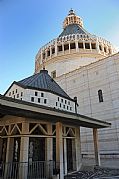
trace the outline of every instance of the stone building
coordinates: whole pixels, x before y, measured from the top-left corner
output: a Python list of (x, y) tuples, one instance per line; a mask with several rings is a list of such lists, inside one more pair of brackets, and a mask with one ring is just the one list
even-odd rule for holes
[(76, 98), (72, 99), (66, 93), (49, 75), (47, 70), (41, 70), (40, 72), (22, 80), (18, 82), (13, 82), (4, 95), (0, 95), (0, 178), (3, 179), (3, 178), (7, 179), (12, 178), (16, 179), (47, 178), (45, 179), (56, 177), (63, 179), (65, 175), (73, 171), (77, 171), (81, 169), (82, 163), (80, 131), (81, 126), (92, 129), (93, 134), (94, 148), (95, 164), (100, 166), (100, 158), (98, 144), (98, 134), (97, 129), (103, 128), (112, 126), (111, 124), (106, 122), (82, 115), (77, 113), (77, 102)]
[(100, 166), (100, 159), (98, 143), (98, 134), (97, 129), (100, 129), (99, 132), (100, 152), (103, 157), (119, 157), (119, 114), (118, 110), (119, 102), (119, 95), (118, 91), (119, 87), (119, 55), (115, 50), (111, 43), (103, 39), (90, 34), (83, 27), (83, 20), (75, 14), (73, 10), (70, 10), (68, 15), (65, 19), (63, 25), (63, 32), (55, 39), (41, 48), (36, 56), (35, 65), (35, 74), (17, 82), (13, 82), (4, 95), (0, 95), (0, 177), (3, 178), (25, 179), (36, 178), (51, 178), (58, 173), (61, 179), (63, 179), (66, 174), (73, 171), (78, 171), (82, 165), (82, 156), (88, 155), (95, 155), (95, 164)]
[[(104, 39), (91, 34), (85, 30), (83, 26), (83, 22), (81, 18), (75, 14), (75, 12), (71, 9), (68, 15), (65, 19), (63, 25), (63, 31), (58, 37), (47, 44), (40, 48), (36, 56), (35, 63), (35, 73), (38, 73), (42, 67), (42, 64), (45, 63), (46, 68), (54, 79), (55, 79), (62, 88), (66, 91), (68, 95), (72, 97), (76, 96), (79, 105), (78, 109), (78, 113), (99, 119), (105, 120), (112, 123), (112, 127), (107, 129), (100, 130), (99, 134), (101, 155), (104, 157), (119, 158), (119, 91), (119, 55), (111, 43)], [(89, 129), (85, 129), (81, 128), (82, 152), (83, 155), (92, 155), (93, 151), (92, 138), (92, 133)]]

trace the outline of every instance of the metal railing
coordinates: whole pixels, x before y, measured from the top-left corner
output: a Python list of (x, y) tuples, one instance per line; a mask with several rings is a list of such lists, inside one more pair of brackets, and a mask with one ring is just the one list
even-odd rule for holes
[(53, 174), (53, 170), (54, 162), (52, 161), (36, 161), (34, 162), (22, 162), (16, 163), (18, 162), (2, 163), (0, 165), (0, 179), (49, 179), (51, 178)]

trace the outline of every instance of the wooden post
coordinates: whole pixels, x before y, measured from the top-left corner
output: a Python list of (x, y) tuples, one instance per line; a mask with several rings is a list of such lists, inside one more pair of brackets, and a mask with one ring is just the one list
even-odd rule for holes
[[(51, 136), (50, 138), (48, 137), (46, 141), (47, 142), (46, 149), (46, 153), (48, 165), (47, 170), (47, 176), (48, 176), (52, 177), (53, 173), (53, 139)], [(49, 124), (47, 124), (48, 135), (52, 136), (52, 126), (50, 122)]]
[(76, 128), (75, 130), (76, 136), (75, 140), (76, 152), (76, 167), (77, 171), (79, 171), (82, 165), (82, 161), (81, 150), (81, 145), (80, 132), (80, 128)]
[[(67, 147), (66, 138), (64, 138), (64, 170), (65, 176), (67, 173)], [(66, 127), (64, 127), (64, 136), (66, 136)]]
[(61, 122), (57, 122), (56, 125), (56, 166), (58, 170), (59, 168), (60, 173), (59, 171), (60, 179), (64, 179), (63, 163), (63, 145), (62, 130), (62, 123)]
[[(25, 178), (23, 179), (27, 179), (28, 167), (28, 158), (29, 144), (29, 137), (25, 136), (21, 136), (20, 152), (20, 165), (21, 165), (19, 169), (19, 175), (20, 179)], [(29, 123), (22, 123), (22, 134), (28, 134), (29, 130)]]
[(100, 159), (99, 150), (98, 137), (98, 132), (96, 128), (93, 128), (93, 134), (94, 146), (95, 160), (95, 162), (96, 166), (100, 166)]

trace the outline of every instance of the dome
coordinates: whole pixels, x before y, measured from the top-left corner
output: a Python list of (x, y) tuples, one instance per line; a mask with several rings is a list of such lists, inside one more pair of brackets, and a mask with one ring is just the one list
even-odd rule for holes
[(59, 35), (59, 37), (73, 34), (89, 34), (83, 27), (83, 23), (82, 19), (78, 16), (77, 17), (73, 9), (71, 9), (68, 14), (68, 15), (65, 19), (63, 23), (63, 28), (64, 28), (63, 32)]
[(68, 25), (72, 24), (76, 24), (80, 26), (81, 27), (83, 27), (83, 22), (81, 18), (75, 14), (74, 10), (72, 9), (71, 9), (68, 14), (68, 15), (65, 19), (63, 23), (63, 28), (65, 29)]
[(84, 29), (77, 24), (69, 24), (63, 31), (59, 36), (60, 37), (61, 37), (73, 34), (86, 34), (84, 35), (88, 34), (86, 35), (90, 34)]
[(64, 20), (63, 25), (63, 30), (58, 37), (52, 40), (39, 49), (39, 50), (36, 56), (35, 63), (35, 73), (39, 73), (40, 69), (41, 70), (44, 63), (49, 72), (52, 74), (53, 71), (56, 71), (56, 77), (58, 77), (69, 72), (81, 67), (87, 65), (96, 61), (114, 54), (116, 51), (112, 44), (108, 41), (102, 38), (92, 34), (87, 31), (83, 26), (83, 21), (81, 17), (77, 16), (73, 9), (71, 9), (68, 13), (68, 14)]
[(27, 88), (40, 90), (50, 92), (58, 95), (65, 98), (70, 99), (71, 99), (59, 85), (52, 79), (50, 75), (49, 75), (47, 70), (41, 70), (40, 73), (38, 73), (22, 80), (17, 82), (14, 82), (18, 85), (24, 87), (22, 88)]

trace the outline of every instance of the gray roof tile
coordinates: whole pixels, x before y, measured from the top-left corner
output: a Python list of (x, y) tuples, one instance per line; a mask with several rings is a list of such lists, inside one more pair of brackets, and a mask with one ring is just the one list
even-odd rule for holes
[(49, 75), (47, 70), (41, 70), (40, 73), (38, 73), (22, 80), (17, 82), (17, 84), (23, 86), (21, 87), (30, 88), (34, 88), (40, 90), (44, 90), (49, 92), (54, 93), (60, 96), (67, 98), (71, 100), (71, 99), (61, 87), (52, 79), (50, 75)]
[(63, 31), (59, 36), (59, 37), (73, 34), (84, 34), (88, 35), (89, 33), (84, 29), (77, 24), (69, 24)]

